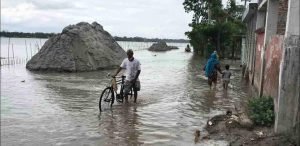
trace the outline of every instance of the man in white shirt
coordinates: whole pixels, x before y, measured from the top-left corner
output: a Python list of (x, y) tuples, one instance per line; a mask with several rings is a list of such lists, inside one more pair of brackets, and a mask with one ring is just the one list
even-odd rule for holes
[(139, 61), (133, 57), (133, 50), (129, 49), (128, 51), (127, 49), (127, 57), (129, 58), (125, 58), (119, 68), (116, 72), (114, 76), (115, 76), (123, 69), (125, 69), (125, 74), (126, 76), (124, 86), (124, 92), (125, 100), (128, 104), (128, 94), (131, 90), (133, 87), (134, 95), (134, 101), (136, 104), (137, 95), (137, 91), (140, 91), (140, 83), (139, 78), (138, 78), (141, 71), (141, 65)]

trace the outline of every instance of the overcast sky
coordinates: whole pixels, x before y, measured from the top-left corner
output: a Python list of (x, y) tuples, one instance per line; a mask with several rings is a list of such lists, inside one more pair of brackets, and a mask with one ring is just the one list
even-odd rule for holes
[(76, 0), (78, 1), (70, 0), (1, 0), (1, 30), (11, 31), (32, 32), (60, 32), (66, 26), (70, 24), (75, 24), (82, 21), (91, 22), (96, 21), (100, 24), (109, 32), (114, 36), (127, 36), (131, 37), (138, 36), (150, 38), (159, 38), (186, 39), (184, 32), (189, 31), (188, 23), (190, 23), (193, 15), (185, 13), (183, 6), (183, 0)]

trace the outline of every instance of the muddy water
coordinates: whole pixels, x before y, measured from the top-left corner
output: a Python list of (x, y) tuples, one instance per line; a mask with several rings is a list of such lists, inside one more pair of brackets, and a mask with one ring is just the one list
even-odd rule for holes
[(135, 57), (141, 61), (142, 65), (142, 71), (140, 77), (142, 89), (139, 95), (137, 104), (129, 103), (129, 105), (121, 104), (114, 104), (112, 110), (108, 109), (99, 114), (98, 106), (98, 102), (101, 92), (110, 81), (106, 77), (107, 73), (114, 72), (114, 70), (110, 70), (82, 73), (44, 73), (30, 72), (25, 69), (25, 65), (5, 66), (1, 66), (1, 145), (108, 145), (106, 146), (115, 145), (227, 145), (226, 141), (203, 141), (197, 144), (194, 144), (194, 132), (197, 128), (202, 132), (208, 118), (216, 114), (224, 113), (225, 109), (232, 108), (234, 103), (245, 99), (247, 95), (244, 91), (244, 86), (241, 82), (240, 71), (238, 66), (232, 66), (233, 78), (231, 81), (231, 88), (227, 91), (223, 91), (220, 82), (216, 90), (209, 90), (206, 80), (201, 71), (204, 60), (184, 51), (185, 44), (172, 44), (179, 46), (180, 50), (175, 50), (163, 53), (155, 53), (144, 50), (135, 49)]

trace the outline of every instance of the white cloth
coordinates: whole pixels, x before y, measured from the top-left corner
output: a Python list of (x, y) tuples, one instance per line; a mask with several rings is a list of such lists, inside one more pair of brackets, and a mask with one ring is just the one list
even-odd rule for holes
[[(134, 58), (134, 60), (133, 61), (129, 61), (127, 57), (126, 60), (125, 58), (120, 66), (121, 68), (125, 69), (125, 76), (126, 76), (125, 80), (130, 81), (132, 81), (135, 77), (137, 73), (138, 70), (141, 70), (141, 65), (139, 61), (140, 60), (138, 60)], [(138, 77), (137, 80), (138, 81), (139, 81)]]
[(226, 71), (223, 71), (222, 79), (226, 81), (230, 81), (231, 72), (228, 70), (224, 70)]
[(112, 78), (111, 83), (112, 81), (113, 90), (117, 92), (118, 88), (116, 80), (116, 78)]

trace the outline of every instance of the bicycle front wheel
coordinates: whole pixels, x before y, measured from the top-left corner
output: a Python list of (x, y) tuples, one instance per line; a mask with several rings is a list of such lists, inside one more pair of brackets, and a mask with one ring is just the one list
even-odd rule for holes
[(99, 102), (99, 111), (101, 112), (105, 109), (107, 108), (111, 108), (112, 104), (113, 106), (114, 100), (114, 95), (113, 91), (111, 87), (108, 87), (104, 89), (100, 97)]

